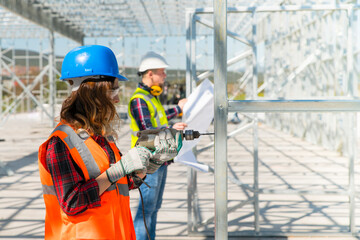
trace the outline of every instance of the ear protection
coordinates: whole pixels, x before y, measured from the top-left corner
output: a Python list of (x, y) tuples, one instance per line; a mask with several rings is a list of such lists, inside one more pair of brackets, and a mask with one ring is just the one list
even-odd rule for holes
[(163, 91), (162, 87), (158, 86), (152, 86), (150, 92), (153, 96), (159, 96)]

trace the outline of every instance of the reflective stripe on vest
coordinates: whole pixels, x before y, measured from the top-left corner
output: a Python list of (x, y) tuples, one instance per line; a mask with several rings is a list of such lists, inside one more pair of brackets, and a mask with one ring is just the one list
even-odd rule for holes
[(42, 185), (43, 193), (43, 194), (47, 194), (56, 196), (55, 190), (54, 186)]
[(88, 148), (85, 144), (84, 141), (88, 138), (80, 138), (70, 126), (66, 125), (61, 125), (56, 128), (53, 132), (58, 131), (58, 130), (64, 132), (68, 135), (64, 140), (66, 142), (70, 149), (76, 148), (80, 155), (88, 171), (90, 179), (91, 178), (95, 178), (100, 175), (101, 172), (96, 162)]
[[(129, 188), (128, 184), (124, 184), (116, 183), (117, 186), (120, 194), (126, 197), (130, 196), (129, 195)], [(113, 185), (114, 187), (115, 189), (115, 184)]]

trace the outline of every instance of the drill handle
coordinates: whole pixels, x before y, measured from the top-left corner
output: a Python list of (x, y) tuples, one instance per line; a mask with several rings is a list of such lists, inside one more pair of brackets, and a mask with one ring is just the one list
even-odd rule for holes
[(151, 130), (147, 130), (139, 131), (137, 134), (138, 138), (136, 143), (135, 146), (140, 146), (148, 148), (150, 150), (155, 150), (154, 141), (157, 134), (159, 133), (160, 129), (149, 129)]
[(149, 129), (145, 130), (142, 130), (137, 133), (137, 137), (139, 137), (140, 139), (141, 136), (154, 134), (156, 135), (161, 131), (163, 130), (161, 129)]
[[(149, 130), (144, 130), (140, 131), (137, 133), (138, 139), (135, 145), (136, 146), (142, 146), (147, 148), (151, 150), (155, 150), (154, 142), (155, 138), (159, 133), (160, 132), (164, 130), (165, 129), (147, 129)], [(178, 131), (178, 130), (170, 128), (169, 129), (172, 133), (175, 137), (175, 135)], [(182, 139), (184, 137), (183, 135), (185, 134), (181, 134)], [(180, 131), (181, 133), (183, 132), (181, 131)]]

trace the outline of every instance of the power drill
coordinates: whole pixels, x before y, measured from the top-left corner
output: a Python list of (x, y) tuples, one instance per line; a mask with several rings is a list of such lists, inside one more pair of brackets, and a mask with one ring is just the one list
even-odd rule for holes
[[(143, 130), (138, 132), (137, 135), (138, 139), (135, 145), (136, 146), (140, 146), (145, 147), (151, 150), (155, 150), (154, 142), (155, 138), (160, 132), (164, 130), (165, 129), (151, 129), (147, 130)], [(169, 128), (169, 129), (174, 137), (179, 130), (181, 133), (182, 140), (193, 140), (200, 137), (202, 135), (214, 135), (214, 133), (199, 133), (198, 131), (190, 130), (185, 130), (185, 131)], [(141, 178), (136, 175), (138, 174), (135, 170), (132, 174), (132, 176), (133, 180), (137, 186), (139, 186), (143, 183), (150, 188), (151, 187), (145, 183)]]
[[(151, 150), (155, 150), (154, 143), (155, 138), (159, 133), (160, 132), (164, 130), (162, 129), (148, 129), (150, 130), (145, 130), (137, 132), (138, 139), (135, 145), (136, 146), (141, 146), (146, 147)], [(182, 140), (193, 140), (200, 137), (202, 135), (214, 135), (214, 133), (199, 133), (199, 131), (189, 130), (181, 131), (183, 130), (178, 130), (171, 128), (168, 129), (173, 133), (174, 137), (176, 133), (180, 131), (181, 132)]]

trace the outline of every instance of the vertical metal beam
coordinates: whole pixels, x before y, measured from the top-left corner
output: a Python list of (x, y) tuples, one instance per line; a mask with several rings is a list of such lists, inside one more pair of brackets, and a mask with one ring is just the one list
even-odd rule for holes
[(215, 162), (214, 168), (215, 172), (215, 239), (224, 240), (228, 240), (228, 211), (227, 207), (228, 193), (228, 186), (227, 181), (228, 177), (227, 168), (227, 116), (228, 112), (227, 89), (227, 0), (214, 0), (214, 114), (215, 146), (214, 150)]
[(54, 127), (55, 127), (55, 120), (54, 122), (55, 114), (55, 105), (56, 85), (54, 75), (55, 62), (54, 59), (54, 32), (50, 31), (49, 32), (49, 40), (50, 46), (49, 59), (49, 103), (51, 119), (51, 126)]
[[(254, 184), (254, 223), (255, 233), (259, 235), (260, 229), (259, 218), (260, 214), (259, 205), (259, 174), (258, 167), (259, 163), (258, 158), (258, 120), (257, 115), (258, 114), (254, 113), (253, 130), (253, 152)], [(252, 93), (252, 97), (255, 101), (257, 99), (258, 81), (258, 70), (257, 47), (257, 22), (255, 10), (252, 14), (252, 38), (253, 36), (252, 45), (253, 56), (252, 60), (253, 70)]]
[(357, 113), (348, 113), (349, 121), (349, 131), (351, 131), (348, 138), (348, 152), (349, 156), (348, 163), (348, 172), (349, 178), (348, 182), (349, 186), (349, 225), (352, 235), (356, 236), (357, 233), (355, 219), (356, 204), (355, 197), (355, 176), (354, 178), (355, 172), (355, 168), (354, 170), (355, 164), (354, 164), (357, 154), (356, 156), (357, 138)]
[[(187, 98), (191, 93), (192, 91), (191, 76), (192, 76), (191, 72), (192, 68), (191, 67), (191, 45), (192, 47), (191, 41), (192, 33), (191, 35), (191, 30), (193, 15), (193, 13), (187, 11), (185, 15), (186, 19), (186, 73), (186, 94)], [(187, 172), (187, 178), (188, 186), (187, 184), (188, 194), (187, 198), (188, 214), (188, 223), (187, 227), (188, 231), (188, 234), (192, 232), (193, 232), (193, 228), (194, 224), (192, 214), (192, 208), (193, 190), (192, 192), (193, 186), (193, 171), (191, 167), (188, 167)]]
[(196, 25), (195, 16), (193, 13), (191, 20), (191, 93), (195, 87), (195, 81), (197, 80), (196, 67)]
[[(16, 58), (15, 53), (16, 55), (15, 46), (15, 40), (13, 40), (12, 45), (12, 50), (11, 48), (12, 54), (11, 53), (12, 58), (12, 62), (11, 63), (13, 67), (13, 69), (15, 69), (16, 63)], [(11, 82), (12, 86), (15, 86), (12, 89), (12, 99), (15, 99), (16, 98), (16, 94), (15, 79), (15, 75), (12, 75), (11, 78)]]
[(192, 168), (191, 168), (194, 174), (193, 177), (194, 181), (193, 182), (193, 200), (192, 198), (193, 204), (193, 211), (194, 217), (193, 215), (194, 223), (194, 227), (193, 227), (195, 232), (199, 232), (198, 231), (197, 225), (201, 222), (201, 216), (199, 206), (198, 190), (197, 185), (197, 171), (196, 171)]
[(194, 15), (194, 12), (190, 11), (187, 11), (186, 14), (186, 70), (187, 68), (186, 75), (186, 95), (189, 96), (193, 90), (195, 86), (196, 74), (196, 23)]
[[(27, 39), (26, 42), (25, 59), (26, 76), (25, 77), (26, 86), (28, 86), (30, 83), (30, 78), (29, 73), (30, 75), (29, 66), (29, 39)], [(28, 96), (27, 95), (25, 99), (26, 103), (26, 111), (29, 112), (30, 112), (30, 97)]]
[[(40, 44), (39, 57), (39, 69), (43, 69), (43, 57), (44, 59), (43, 50), (43, 43), (44, 39), (42, 38), (39, 43)], [(40, 82), (39, 93), (39, 98), (40, 104), (44, 105), (44, 83), (43, 78)], [(41, 120), (43, 120), (43, 116), (44, 112), (42, 108), (41, 110)]]
[[(358, 121), (356, 112), (352, 116), (353, 125), (352, 136), (353, 137), (352, 142), (353, 151), (352, 154), (351, 179), (350, 183), (353, 191), (353, 194), (351, 204), (353, 207), (353, 209), (350, 209), (354, 219), (350, 225), (352, 234), (355, 236), (357, 232), (355, 220), (356, 205), (355, 198), (356, 191), (355, 186), (355, 176), (354, 178), (355, 172), (355, 159), (357, 159), (357, 135), (358, 129), (357, 123)], [(353, 87), (352, 94), (354, 98), (357, 98), (359, 94), (358, 91), (358, 84), (359, 86), (358, 79), (360, 78), (354, 76), (354, 69), (356, 61), (355, 58), (359, 56), (354, 54), (354, 45), (351, 41), (351, 52), (352, 56), (351, 60), (353, 61), (349, 72), (351, 73), (351, 79), (353, 83), (352, 85)], [(359, 33), (358, 29), (353, 26), (359, 26), (359, 19), (356, 18), (354, 9), (352, 6), (351, 11), (351, 15), (349, 12), (349, 28), (351, 37), (352, 42), (353, 38), (354, 31), (356, 35), (359, 38)], [(359, 4), (360, 4), (360, 0), (353, 2)], [(356, 10), (359, 16), (359, 9)], [(358, 24), (356, 24), (356, 20), (357, 22)]]
[(194, 232), (194, 226), (196, 225), (195, 222), (193, 214), (193, 208), (194, 190), (194, 169), (193, 171), (192, 167), (188, 167), (187, 169), (188, 191), (187, 201), (188, 203), (188, 234)]
[[(191, 15), (190, 27), (191, 31), (190, 32), (190, 36), (191, 42), (190, 40), (191, 50), (190, 58), (191, 64), (190, 63), (191, 68), (191, 71), (189, 84), (190, 94), (191, 94), (196, 86), (195, 82), (196, 80), (196, 27), (195, 14)], [(197, 229), (195, 229), (196, 224), (197, 224), (196, 220), (198, 219), (196, 216), (196, 211), (198, 202), (194, 200), (197, 198), (195, 197), (197, 189), (196, 184), (197, 186), (197, 173), (192, 167), (188, 167), (188, 171), (190, 176), (189, 178), (190, 190), (190, 198), (191, 204), (192, 202), (191, 209), (192, 211), (190, 215), (192, 219), (192, 227), (193, 231), (197, 231)]]
[[(348, 149), (349, 161), (348, 159), (349, 182), (349, 218), (350, 230), (353, 235), (356, 235), (355, 212), (355, 180), (354, 176), (355, 172), (354, 168), (355, 164), (354, 164), (356, 153), (357, 143), (356, 139), (357, 139), (356, 133), (357, 134), (356, 128), (357, 126), (356, 113), (348, 113), (349, 121), (349, 126)], [(357, 92), (357, 83), (354, 78), (354, 59), (353, 48), (353, 20), (354, 12), (352, 6), (347, 12), (348, 21), (347, 42), (347, 75), (348, 95), (352, 97), (356, 97), (355, 93)]]
[(2, 70), (2, 66), (1, 62), (2, 56), (2, 40), (0, 37), (0, 119), (2, 119), (4, 103), (3, 102), (3, 79), (2, 74), (3, 76)]
[[(121, 37), (122, 51), (121, 49), (122, 53), (122, 74), (126, 75), (125, 70), (126, 70), (125, 67), (125, 38), (123, 37)], [(125, 96), (126, 96), (125, 91), (126, 93), (126, 82), (122, 82), (122, 99), (124, 95)], [(122, 102), (123, 105), (127, 104), (124, 102)]]

